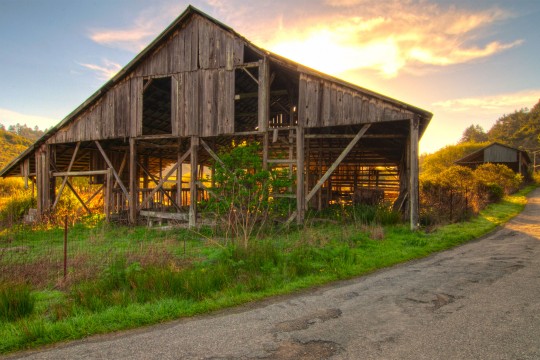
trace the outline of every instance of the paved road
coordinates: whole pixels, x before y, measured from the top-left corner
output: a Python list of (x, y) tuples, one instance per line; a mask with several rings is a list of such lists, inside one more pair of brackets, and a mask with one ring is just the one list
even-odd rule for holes
[(21, 358), (40, 359), (224, 359), (540, 359), (540, 190), (535, 190), (525, 211), (502, 229), (485, 238), (422, 260), (402, 265), (364, 277), (291, 296), (266, 301), (212, 315), (177, 321), (150, 328), (74, 342), (41, 352), (18, 354)]

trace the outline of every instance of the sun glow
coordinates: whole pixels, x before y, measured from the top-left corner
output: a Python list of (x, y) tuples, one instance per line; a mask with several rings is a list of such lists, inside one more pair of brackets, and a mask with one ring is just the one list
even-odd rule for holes
[(311, 31), (304, 39), (284, 38), (277, 41), (270, 47), (272, 51), (320, 71), (333, 75), (337, 75), (350, 70), (365, 68), (377, 68), (385, 77), (393, 77), (404, 64), (399, 55), (399, 49), (395, 40), (391, 36), (383, 40), (368, 42), (362, 45), (351, 46), (351, 41), (342, 33), (323, 28)]

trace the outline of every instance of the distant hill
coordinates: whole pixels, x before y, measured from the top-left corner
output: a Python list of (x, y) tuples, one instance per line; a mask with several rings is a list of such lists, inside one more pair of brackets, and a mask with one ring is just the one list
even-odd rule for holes
[(34, 143), (34, 140), (25, 137), (17, 134), (13, 132), (5, 130), (4, 128), (0, 128), (0, 169), (4, 168), (12, 159), (16, 157), (25, 150), (32, 144)]

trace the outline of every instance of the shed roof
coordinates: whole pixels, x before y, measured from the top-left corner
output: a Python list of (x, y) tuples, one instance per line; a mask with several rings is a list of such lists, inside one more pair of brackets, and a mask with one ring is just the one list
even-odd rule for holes
[(462, 158), (455, 161), (454, 163), (456, 164), (479, 163), (483, 162), (483, 156), (481, 161), (475, 160), (478, 156), (484, 153), (485, 150), (491, 147), (496, 146), (500, 146), (521, 153), (525, 158), (528, 163), (532, 163), (530, 157), (527, 151), (509, 146), (498, 142), (494, 142), (472, 153), (467, 155)]

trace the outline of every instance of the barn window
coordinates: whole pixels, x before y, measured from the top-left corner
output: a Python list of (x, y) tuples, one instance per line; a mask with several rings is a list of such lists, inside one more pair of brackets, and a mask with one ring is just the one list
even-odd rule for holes
[(164, 77), (160, 78), (155, 78), (145, 79), (143, 84), (143, 135), (172, 134), (171, 107), (171, 77)]

